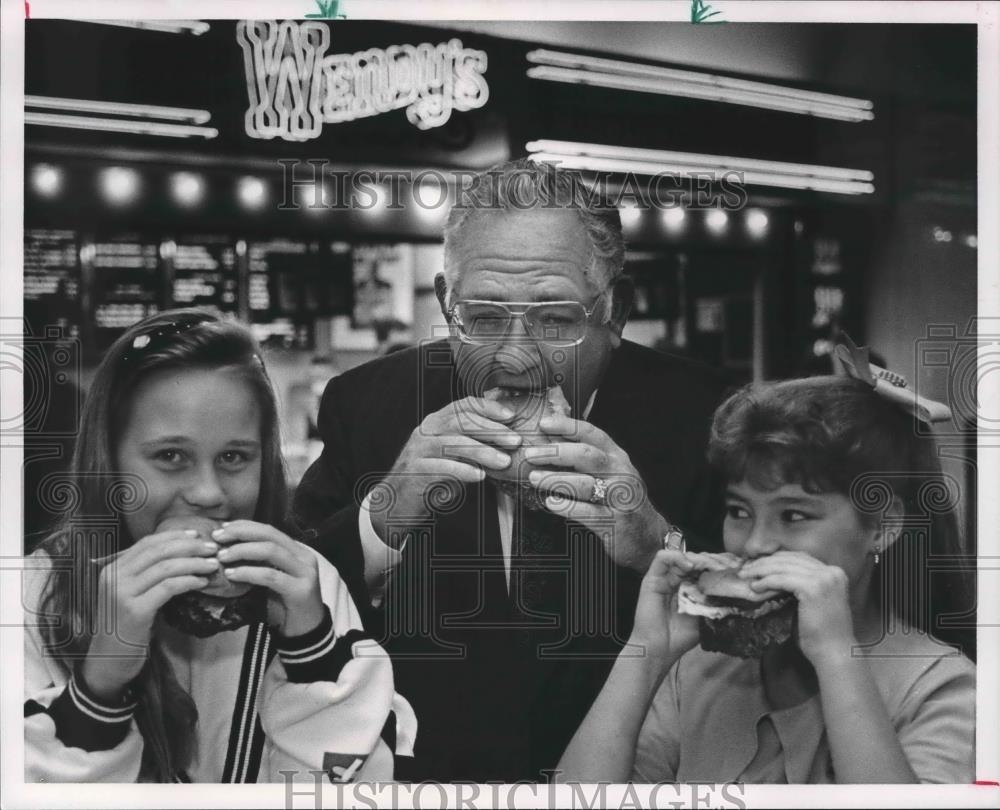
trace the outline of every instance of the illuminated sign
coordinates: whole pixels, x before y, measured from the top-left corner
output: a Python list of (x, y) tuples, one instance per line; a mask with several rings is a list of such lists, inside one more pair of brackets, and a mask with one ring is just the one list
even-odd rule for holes
[(490, 93), (484, 76), (488, 58), (484, 51), (465, 48), (457, 38), (438, 44), (396, 45), (344, 54), (327, 54), (331, 30), (325, 22), (249, 21), (238, 22), (235, 36), (244, 53), (249, 105), (245, 118), (246, 133), (253, 138), (305, 141), (319, 136), (325, 123), (340, 123), (404, 108), (409, 121), (421, 130), (446, 124), (453, 110), (465, 111), (484, 106)]

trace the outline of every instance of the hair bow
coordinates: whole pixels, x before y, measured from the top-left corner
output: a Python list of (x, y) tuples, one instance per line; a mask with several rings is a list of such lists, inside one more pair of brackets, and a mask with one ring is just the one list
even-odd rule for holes
[(898, 406), (922, 421), (929, 423), (951, 420), (952, 416), (950, 408), (945, 404), (921, 396), (913, 390), (903, 376), (880, 367), (869, 362), (869, 351), (867, 347), (858, 347), (845, 332), (840, 334), (844, 342), (835, 347), (834, 354), (840, 374), (845, 374), (868, 384), (873, 388), (876, 394)]

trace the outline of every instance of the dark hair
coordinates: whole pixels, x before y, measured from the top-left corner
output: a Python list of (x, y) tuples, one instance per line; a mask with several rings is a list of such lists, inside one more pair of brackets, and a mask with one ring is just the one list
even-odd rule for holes
[[(190, 369), (232, 369), (251, 385), (261, 411), (261, 482), (254, 520), (280, 526), (285, 524), (287, 494), (281, 453), (276, 399), (256, 342), (247, 328), (200, 309), (165, 310), (129, 328), (107, 351), (96, 371), (82, 411), (81, 424), (70, 471), (71, 491), (67, 500), (71, 504), (54, 531), (38, 546), (52, 557), (72, 560), (69, 576), (50, 573), (41, 612), (50, 618), (43, 630), (48, 653), (70, 669), (86, 655), (94, 629), (99, 568), (90, 561), (130, 546), (137, 538), (130, 537), (122, 514), (143, 501), (144, 482), (130, 479), (116, 470), (116, 442), (121, 428), (127, 421), (134, 393), (141, 382), (159, 373)], [(191, 698), (178, 683), (163, 653), (154, 642), (139, 678), (136, 720), (145, 742), (140, 776), (143, 781), (172, 781), (189, 760), (197, 711)], [(89, 531), (74, 519), (80, 516), (106, 515), (111, 511), (117, 532)]]
[(879, 596), (905, 624), (960, 646), (970, 657), (974, 657), (974, 629), (935, 626), (935, 616), (966, 614), (972, 605), (971, 579), (961, 570), (947, 576), (929, 576), (931, 556), (957, 562), (964, 553), (955, 513), (960, 489), (952, 477), (943, 474), (934, 438), (917, 432), (912, 415), (874, 393), (870, 385), (846, 376), (825, 376), (747, 385), (727, 399), (715, 412), (708, 450), (709, 463), (730, 481), (747, 480), (758, 488), (771, 489), (790, 482), (812, 493), (833, 492), (847, 496), (865, 520), (881, 523), (895, 497), (903, 507), (904, 517), (891, 528), (900, 530), (898, 539), (884, 551), (880, 577), (873, 578), (873, 587), (880, 589)]

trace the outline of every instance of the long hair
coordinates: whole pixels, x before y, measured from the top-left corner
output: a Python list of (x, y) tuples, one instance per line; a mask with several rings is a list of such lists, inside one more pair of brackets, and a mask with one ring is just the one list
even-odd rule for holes
[[(125, 549), (140, 538), (130, 537), (123, 514), (143, 502), (144, 482), (132, 480), (117, 470), (117, 439), (126, 422), (137, 386), (154, 374), (191, 369), (224, 369), (236, 371), (250, 384), (261, 411), (261, 480), (254, 520), (285, 526), (287, 493), (281, 453), (276, 399), (255, 341), (247, 328), (196, 308), (162, 312), (131, 327), (107, 351), (97, 369), (82, 411), (81, 423), (70, 472), (73, 508), (67, 510), (53, 532), (38, 546), (54, 559), (70, 560), (68, 576), (54, 567), (45, 587), (41, 613), (49, 618), (42, 631), (48, 654), (71, 670), (86, 656), (95, 628), (98, 577), (102, 566), (92, 561)], [(183, 690), (154, 639), (137, 682), (139, 703), (135, 717), (145, 743), (140, 775), (142, 781), (173, 781), (190, 760), (197, 710), (190, 696)], [(115, 531), (93, 531), (81, 517), (110, 514), (115, 524)]]
[[(934, 438), (917, 432), (911, 415), (875, 394), (869, 385), (849, 377), (825, 376), (744, 386), (719, 407), (713, 421), (708, 452), (710, 464), (730, 481), (749, 480), (752, 485), (768, 490), (789, 482), (813, 493), (832, 492), (846, 496), (867, 523), (882, 523), (884, 529), (898, 532), (897, 540), (882, 552), (881, 572), (873, 580), (874, 596), (907, 625), (961, 648), (969, 657), (975, 657), (975, 635), (968, 619), (950, 626), (937, 617), (966, 615), (973, 607), (973, 585), (961, 562), (964, 552), (956, 515), (959, 486), (942, 471)], [(902, 520), (889, 519), (887, 512), (895, 497), (903, 506)], [(949, 565), (948, 575), (931, 575), (933, 563)]]

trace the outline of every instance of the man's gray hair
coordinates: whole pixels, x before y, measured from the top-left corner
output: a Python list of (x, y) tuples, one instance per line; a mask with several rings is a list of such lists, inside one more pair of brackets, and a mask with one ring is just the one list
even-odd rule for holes
[[(619, 210), (602, 197), (599, 187), (587, 188), (578, 173), (558, 168), (555, 164), (536, 162), (523, 158), (496, 165), (475, 176), (470, 187), (458, 190), (458, 202), (452, 207), (444, 227), (444, 274), (450, 297), (458, 280), (459, 268), (453, 260), (454, 247), (460, 242), (463, 227), (470, 217), (501, 211), (512, 211), (568, 209), (576, 212), (591, 242), (591, 260), (583, 273), (595, 290), (603, 291), (622, 274), (625, 260), (625, 247)], [(605, 321), (610, 317), (610, 290), (605, 295)]]

